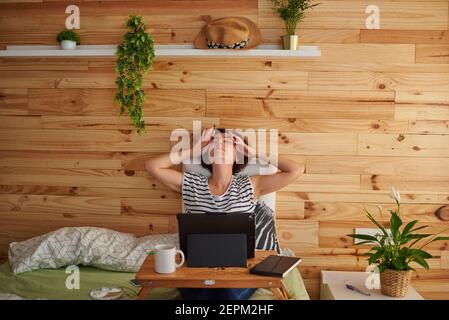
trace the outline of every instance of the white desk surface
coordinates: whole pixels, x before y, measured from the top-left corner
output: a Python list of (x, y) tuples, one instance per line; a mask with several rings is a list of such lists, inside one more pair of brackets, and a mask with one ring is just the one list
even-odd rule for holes
[[(365, 272), (328, 271), (322, 271), (322, 285), (321, 292), (326, 291), (324, 294), (330, 293), (334, 299), (341, 300), (423, 300), (423, 297), (410, 285), (407, 296), (403, 298), (395, 298), (384, 295), (381, 293), (380, 289), (372, 289), (370, 290), (366, 288), (365, 281), (369, 274)], [(358, 287), (372, 294), (369, 296), (364, 295), (346, 288), (346, 284), (350, 284)]]

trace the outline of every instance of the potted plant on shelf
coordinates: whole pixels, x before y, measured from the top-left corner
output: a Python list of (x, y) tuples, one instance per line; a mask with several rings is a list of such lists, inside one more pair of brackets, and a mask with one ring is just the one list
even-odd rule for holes
[[(380, 273), (381, 292), (386, 295), (394, 297), (403, 297), (407, 295), (408, 289), (411, 279), (411, 272), (415, 270), (412, 265), (414, 262), (428, 270), (430, 265), (425, 261), (433, 256), (424, 250), (422, 250), (432, 242), (443, 240), (449, 240), (449, 237), (445, 237), (431, 234), (416, 233), (416, 231), (430, 227), (425, 225), (415, 227), (419, 220), (415, 220), (408, 222), (404, 227), (400, 215), (400, 194), (398, 190), (393, 187), (391, 191), (390, 196), (396, 201), (396, 210), (390, 210), (389, 229), (386, 228), (383, 221), (379, 222), (375, 220), (371, 213), (366, 209), (364, 209), (368, 218), (379, 230), (379, 235), (375, 236), (362, 234), (350, 234), (349, 236), (363, 241), (357, 244), (373, 244), (374, 246), (364, 255), (369, 257), (368, 264), (376, 264)], [(382, 221), (382, 208), (379, 204), (379, 211)]]
[(75, 31), (67, 29), (68, 30), (61, 31), (57, 36), (57, 41), (60, 42), (61, 48), (64, 50), (71, 50), (75, 49), (77, 44), (80, 44), (80, 38), (78, 34)]
[(298, 40), (298, 36), (295, 34), (297, 25), (300, 22), (304, 19), (305, 11), (314, 7), (319, 4), (313, 4), (311, 0), (271, 0), (274, 6), (274, 10), (279, 14), (280, 18), (284, 21), (287, 33), (288, 34), (281, 37), (284, 49), (295, 50), (297, 49)]
[(145, 93), (142, 89), (143, 79), (143, 75), (148, 72), (154, 62), (155, 56), (152, 36), (145, 31), (145, 25), (141, 16), (132, 15), (127, 22), (128, 32), (124, 35), (122, 44), (118, 46), (116, 54), (117, 59), (116, 64), (116, 69), (118, 76), (116, 80), (117, 90), (115, 101), (120, 105), (120, 116), (126, 111), (132, 120), (134, 126), (139, 134), (144, 131), (145, 125), (142, 119), (143, 115), (143, 105), (145, 97)]

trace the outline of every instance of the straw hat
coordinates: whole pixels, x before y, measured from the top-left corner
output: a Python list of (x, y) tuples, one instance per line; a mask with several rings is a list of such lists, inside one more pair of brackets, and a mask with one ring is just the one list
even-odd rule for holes
[(239, 17), (227, 17), (213, 20), (208, 16), (202, 16), (203, 20), (207, 23), (196, 37), (194, 43), (195, 48), (204, 49), (247, 49), (256, 47), (261, 41), (261, 33), (256, 24), (247, 18)]

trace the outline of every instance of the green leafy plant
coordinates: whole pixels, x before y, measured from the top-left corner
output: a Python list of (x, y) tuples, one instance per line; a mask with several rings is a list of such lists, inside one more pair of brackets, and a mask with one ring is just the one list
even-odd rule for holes
[(68, 40), (76, 42), (76, 44), (80, 45), (80, 38), (78, 34), (75, 31), (67, 29), (62, 31), (57, 35), (57, 37), (56, 38), (58, 42), (62, 42), (64, 40)]
[(280, 18), (284, 21), (286, 29), (288, 35), (295, 35), (296, 25), (304, 19), (305, 11), (320, 4), (312, 4), (312, 0), (271, 0), (274, 6), (274, 10), (279, 14)]
[(141, 16), (131, 15), (126, 24), (128, 31), (123, 38), (123, 42), (118, 46), (116, 54), (117, 59), (116, 64), (116, 69), (118, 76), (116, 80), (117, 90), (115, 101), (120, 105), (120, 114), (121, 116), (126, 110), (138, 132), (140, 135), (145, 129), (145, 124), (142, 119), (145, 94), (142, 88), (144, 74), (151, 68), (155, 58), (153, 40), (150, 34), (145, 31), (145, 25)]
[[(378, 264), (380, 273), (387, 269), (399, 271), (413, 270), (415, 269), (409, 265), (414, 262), (429, 270), (429, 264), (425, 261), (433, 256), (424, 250), (422, 250), (432, 242), (443, 240), (449, 240), (449, 237), (445, 237), (426, 233), (416, 233), (416, 231), (430, 227), (426, 225), (415, 227), (419, 220), (414, 220), (407, 223), (404, 227), (400, 215), (400, 192), (393, 187), (390, 195), (395, 201), (397, 206), (395, 210), (390, 210), (389, 226), (390, 230), (384, 227), (385, 223), (376, 221), (372, 215), (366, 208), (364, 209), (370, 221), (378, 228), (380, 232), (378, 236), (358, 234), (351, 234), (347, 236), (362, 240), (359, 244), (373, 244), (374, 246), (364, 255), (369, 257), (368, 264)], [(380, 215), (382, 220), (382, 207), (378, 206)], [(447, 229), (439, 233), (446, 231)]]

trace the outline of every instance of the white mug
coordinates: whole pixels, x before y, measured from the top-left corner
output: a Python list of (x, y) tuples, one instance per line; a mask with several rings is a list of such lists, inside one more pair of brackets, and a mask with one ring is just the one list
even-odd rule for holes
[[(159, 273), (171, 273), (175, 272), (177, 268), (181, 267), (184, 263), (185, 259), (183, 252), (181, 250), (177, 250), (174, 245), (155, 245), (155, 271)], [(178, 265), (176, 262), (176, 254), (179, 253), (181, 257), (181, 261)]]

